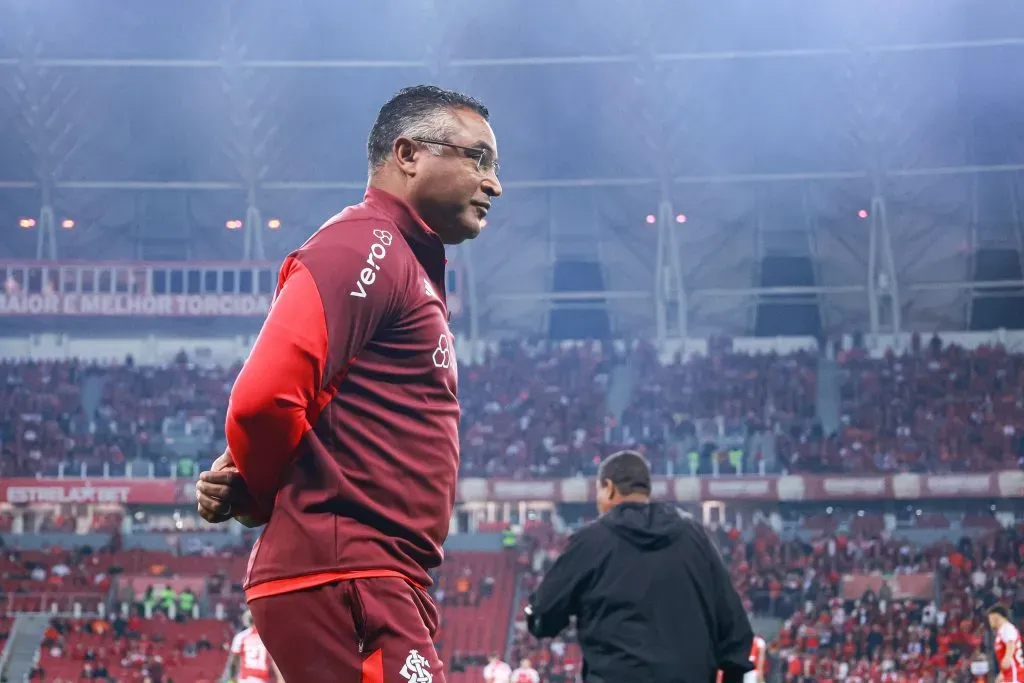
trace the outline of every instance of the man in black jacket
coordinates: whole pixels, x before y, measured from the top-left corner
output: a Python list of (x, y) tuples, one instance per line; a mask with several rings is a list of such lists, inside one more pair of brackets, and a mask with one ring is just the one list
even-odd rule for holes
[(645, 460), (636, 452), (624, 451), (608, 457), (600, 467), (597, 481), (600, 518), (572, 536), (566, 549), (544, 577), (526, 609), (528, 629), (537, 638), (554, 637), (568, 625), (570, 616), (575, 616), (584, 659), (583, 678), (586, 683), (713, 683), (719, 670), (723, 672), (723, 683), (739, 683), (753, 667), (749, 660), (753, 637), (752, 628), (725, 566), (703, 525), (669, 505), (650, 502), (651, 476)]

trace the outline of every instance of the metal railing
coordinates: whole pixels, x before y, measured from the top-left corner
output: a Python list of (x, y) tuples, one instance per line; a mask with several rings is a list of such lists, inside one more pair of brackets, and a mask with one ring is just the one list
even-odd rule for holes
[(0, 677), (4, 676), (8, 664), (12, 653), (13, 646), (17, 639), (19, 628), (19, 621), (15, 619), (14, 624), (0, 656)]
[[(109, 463), (104, 463), (100, 466), (89, 466), (83, 462), (77, 466), (70, 466), (62, 462), (53, 471), (37, 473), (36, 478), (79, 479), (112, 479), (127, 478), (131, 479), (184, 478), (194, 478), (200, 470), (199, 461), (192, 459), (182, 459), (169, 465), (161, 466), (150, 460), (137, 459), (120, 465)], [(193, 474), (189, 475), (182, 474), (178, 465), (184, 460), (190, 460)]]
[(77, 615), (92, 614), (104, 612), (107, 599), (106, 592), (96, 592), (48, 593), (44, 592), (28, 593), (11, 593), (4, 596), (3, 604), (5, 613), (9, 615), (41, 613), (47, 613), (56, 614), (65, 613)]

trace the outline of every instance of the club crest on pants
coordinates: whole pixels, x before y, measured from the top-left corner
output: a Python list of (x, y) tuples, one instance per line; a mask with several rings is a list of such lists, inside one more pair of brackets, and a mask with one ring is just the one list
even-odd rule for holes
[(428, 661), (414, 649), (410, 651), (399, 674), (410, 683), (432, 683), (433, 677), (429, 670), (430, 665)]

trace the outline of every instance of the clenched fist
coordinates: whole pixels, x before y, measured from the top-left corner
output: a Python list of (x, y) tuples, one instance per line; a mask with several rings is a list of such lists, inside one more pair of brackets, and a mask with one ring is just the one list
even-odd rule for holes
[(228, 449), (213, 462), (210, 470), (202, 472), (197, 483), (197, 505), (200, 516), (207, 521), (214, 524), (221, 523), (233, 518), (250, 528), (265, 524), (268, 520), (259, 510), (233, 460), (230, 451)]

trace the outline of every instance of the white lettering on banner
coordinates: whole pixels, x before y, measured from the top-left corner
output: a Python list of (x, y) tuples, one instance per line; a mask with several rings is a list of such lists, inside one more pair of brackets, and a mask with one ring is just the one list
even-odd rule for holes
[(895, 499), (917, 499), (921, 497), (922, 479), (922, 475), (910, 474), (897, 474), (892, 476), (891, 480), (892, 492)]
[(996, 474), (997, 490), (1000, 496), (1010, 498), (1015, 498), (1024, 497), (1024, 471), (1004, 471)]
[(356, 289), (350, 292), (350, 296), (361, 298), (366, 298), (367, 294), (366, 288), (375, 282), (376, 274), (380, 269), (380, 261), (387, 256), (387, 248), (393, 243), (393, 237), (391, 233), (385, 230), (375, 229), (372, 234), (379, 242), (372, 242), (366, 262), (369, 266), (362, 269), (355, 283)]
[(550, 499), (556, 494), (554, 481), (495, 481), (493, 485), (493, 493), (495, 498), (503, 500), (521, 501), (534, 500), (545, 500)]
[(926, 477), (926, 483), (929, 493), (939, 496), (954, 495), (965, 495), (987, 493), (991, 487), (991, 480), (990, 475), (979, 475), (931, 476)]
[(803, 476), (789, 475), (781, 476), (776, 479), (776, 489), (778, 496), (781, 501), (796, 500), (803, 500), (806, 496), (806, 483)]
[(562, 479), (560, 482), (561, 495), (559, 499), (560, 502), (575, 502), (584, 503), (588, 501), (589, 494), (593, 489), (593, 484), (590, 480), (582, 478), (573, 478), (569, 479)]
[(181, 492), (181, 499), (186, 501), (193, 502), (197, 501), (197, 493), (195, 484), (190, 482), (182, 485)]
[(770, 482), (766, 480), (745, 480), (739, 479), (730, 481), (718, 479), (711, 479), (707, 482), (709, 496), (713, 498), (748, 497), (756, 497), (767, 496), (770, 492)]
[(270, 297), (261, 295), (222, 295), (216, 294), (194, 295), (69, 294), (43, 294), (11, 295), (0, 294), (0, 316), (41, 315), (110, 317), (129, 316), (174, 317), (264, 317), (269, 310)]
[(701, 483), (699, 477), (676, 477), (674, 484), (674, 491), (676, 500), (682, 502), (696, 502), (702, 499)]
[(87, 485), (85, 486), (12, 486), (7, 489), (7, 502), (14, 504), (42, 503), (128, 503), (130, 487), (114, 486), (96, 487)]
[(0, 315), (58, 315), (62, 314), (61, 305), (61, 297), (57, 295), (6, 295), (0, 292)]
[(484, 502), (489, 500), (488, 493), (488, 484), (486, 479), (478, 478), (460, 478), (458, 484), (458, 493), (462, 501), (479, 501)]
[(828, 495), (847, 496), (859, 495), (876, 496), (884, 494), (886, 487), (886, 479), (882, 477), (876, 478), (852, 477), (850, 478), (824, 478), (823, 483), (823, 489)]

